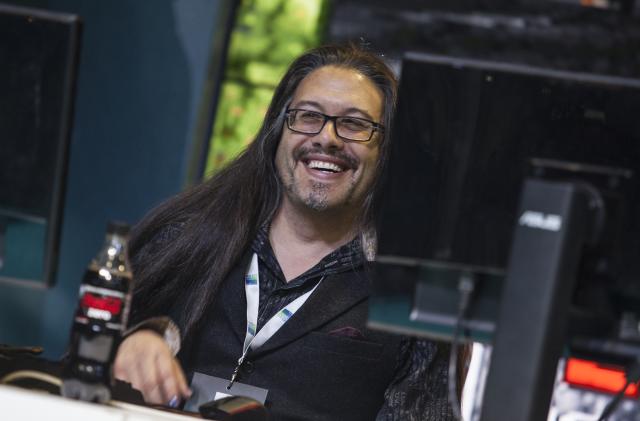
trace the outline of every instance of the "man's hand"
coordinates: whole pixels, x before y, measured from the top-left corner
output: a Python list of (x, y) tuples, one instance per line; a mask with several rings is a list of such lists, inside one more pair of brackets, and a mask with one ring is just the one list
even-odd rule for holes
[(181, 399), (188, 398), (191, 394), (184, 375), (179, 363), (173, 356), (169, 348), (161, 336), (150, 330), (141, 330), (131, 335), (124, 340), (119, 347), (114, 366), (114, 374), (117, 379), (131, 383), (133, 387), (141, 391), (147, 403), (160, 404), (176, 407)]

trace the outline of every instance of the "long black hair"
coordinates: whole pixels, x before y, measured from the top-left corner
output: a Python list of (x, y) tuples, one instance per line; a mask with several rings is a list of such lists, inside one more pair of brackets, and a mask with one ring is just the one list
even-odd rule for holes
[[(381, 174), (387, 155), (390, 126), (396, 98), (397, 84), (393, 73), (381, 58), (354, 45), (340, 46), (322, 46), (307, 52), (293, 62), (276, 89), (262, 125), (254, 141), (234, 160), (210, 179), (186, 190), (155, 208), (133, 229), (129, 247), (136, 280), (132, 316), (132, 322), (160, 314), (166, 314), (174, 303), (179, 302), (185, 307), (180, 320), (176, 320), (182, 331), (183, 337), (188, 337), (196, 326), (230, 271), (246, 251), (261, 226), (271, 220), (280, 204), (283, 188), (275, 167), (274, 159), (283, 129), (285, 111), (301, 81), (312, 72), (324, 66), (333, 66), (355, 70), (370, 79), (380, 90), (384, 98), (382, 124), (387, 128), (379, 138), (380, 157), (377, 174)], [(379, 180), (374, 180), (372, 189), (365, 198), (358, 221), (362, 233), (373, 226)]]

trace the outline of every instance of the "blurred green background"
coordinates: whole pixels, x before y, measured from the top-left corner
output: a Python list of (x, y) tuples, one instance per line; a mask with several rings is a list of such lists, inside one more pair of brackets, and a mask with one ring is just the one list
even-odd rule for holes
[(231, 35), (225, 72), (215, 116), (205, 172), (205, 177), (209, 176), (233, 158), (251, 142), (257, 132), (265, 114), (276, 85), (293, 59), (306, 50), (322, 43), (327, 22), (328, 0), (245, 0), (240, 3), (236, 22)]

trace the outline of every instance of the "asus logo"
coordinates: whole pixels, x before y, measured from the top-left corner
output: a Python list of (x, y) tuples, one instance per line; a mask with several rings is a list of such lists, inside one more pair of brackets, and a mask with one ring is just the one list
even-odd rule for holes
[(549, 231), (559, 231), (562, 225), (562, 219), (559, 215), (549, 214), (527, 210), (520, 217), (518, 221), (519, 225), (537, 229), (541, 229)]

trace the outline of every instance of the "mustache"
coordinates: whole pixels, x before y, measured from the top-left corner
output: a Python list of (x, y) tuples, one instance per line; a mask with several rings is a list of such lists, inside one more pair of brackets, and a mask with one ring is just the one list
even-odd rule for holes
[(296, 161), (305, 160), (308, 156), (313, 154), (329, 156), (340, 160), (344, 162), (349, 168), (353, 169), (357, 168), (360, 162), (358, 158), (354, 156), (343, 151), (333, 150), (325, 150), (321, 147), (306, 147), (302, 146), (294, 152), (293, 156)]

